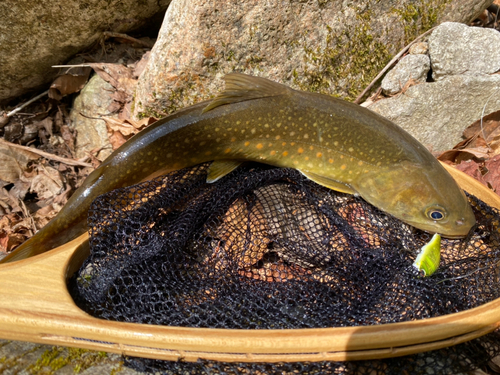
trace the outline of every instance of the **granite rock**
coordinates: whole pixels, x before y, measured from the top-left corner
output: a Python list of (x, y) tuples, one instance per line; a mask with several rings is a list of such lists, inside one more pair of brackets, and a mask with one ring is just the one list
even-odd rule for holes
[(450, 75), (475, 74), (488, 74), (496, 72), (500, 70), (500, 34), (497, 30), (489, 28), (470, 27), (466, 25), (454, 22), (447, 22), (442, 24), (433, 31), (429, 38), (429, 51), (434, 80), (440, 80)]
[(75, 150), (77, 158), (83, 158), (92, 150), (100, 149), (96, 157), (102, 161), (113, 152), (112, 146), (109, 142), (107, 128), (105, 121), (98, 118), (103, 116), (110, 117), (118, 117), (109, 114), (108, 108), (112, 101), (111, 94), (114, 90), (113, 86), (104, 80), (98, 75), (94, 75), (89, 81), (74, 101), (73, 107), (70, 113), (71, 126), (76, 130)]
[(439, 81), (421, 84), (413, 86), (400, 95), (378, 101), (368, 107), (393, 121), (411, 134), (422, 143), (433, 151), (443, 151), (451, 148), (460, 141), (464, 129), (480, 118), (484, 111), (484, 115), (500, 110), (500, 75), (455, 75)]
[(154, 15), (165, 10), (171, 0), (143, 0), (139, 2), (132, 0), (109, 1), (91, 0), (82, 1), (78, 0), (53, 1), (43, 0), (1, 0), (0, 5), (0, 102), (4, 101), (46, 84), (53, 78), (58, 71), (50, 66), (64, 63), (77, 53), (89, 47), (103, 36), (103, 31), (118, 32), (125, 32), (138, 28)]
[(134, 112), (137, 117), (148, 116), (160, 117), (177, 109), (212, 96), (222, 88), (221, 77), (233, 70), (269, 78), (302, 90), (320, 92), (352, 100), (402, 47), (426, 30), (444, 20), (468, 22), (492, 2), (491, 0), (457, 0), (452, 2), (399, 0), (355, 2), (338, 0), (326, 1), (295, 1), (285, 2), (277, 0), (253, 1), (221, 0), (214, 3), (204, 0), (173, 0), (168, 9), (156, 44), (152, 51), (150, 60), (139, 80), (135, 98)]
[(428, 56), (424, 54), (409, 54), (404, 57), (401, 60), (392, 70), (388, 72), (382, 81), (381, 86), (385, 94), (392, 95), (401, 91), (410, 80), (414, 83), (421, 83), (426, 82), (428, 73), (430, 69), (430, 61)]

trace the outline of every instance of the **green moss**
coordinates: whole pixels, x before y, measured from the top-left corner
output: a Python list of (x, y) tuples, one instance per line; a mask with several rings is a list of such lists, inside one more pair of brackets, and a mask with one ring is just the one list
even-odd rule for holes
[[(8, 359), (5, 356), (0, 358), (0, 365), (3, 365), (3, 368), (8, 368), (14, 366), (16, 362), (16, 359), (12, 358)], [(3, 371), (0, 370), (0, 375)]]
[(405, 43), (406, 45), (415, 39), (415, 38), (436, 25), (447, 4), (451, 2), (451, 0), (420, 0), (404, 6), (393, 8), (392, 13), (396, 14), (400, 19), (404, 27)]
[(249, 67), (253, 69), (257, 69), (260, 71), (262, 71), (261, 67), (260, 69), (260, 64), (263, 60), (264, 62), (264, 58), (265, 57), (252, 55), (246, 61), (246, 67)]
[(146, 118), (153, 117), (158, 119), (164, 117), (166, 114), (162, 112), (160, 112), (156, 110), (152, 107), (146, 107), (138, 114), (138, 118), (141, 119)]
[[(321, 47), (312, 47), (302, 44), (304, 51), (304, 63), (292, 72), (293, 83), (302, 90), (322, 93), (344, 98), (348, 100), (354, 100), (357, 96), (385, 66), (391, 59), (394, 53), (421, 34), (436, 25), (446, 6), (452, 0), (418, 0), (391, 10), (402, 23), (404, 34), (404, 40), (398, 41), (398, 45), (387, 45), (379, 41), (375, 36), (371, 26), (372, 21), (370, 12), (371, 4), (365, 3), (363, 7), (355, 5), (356, 21), (354, 25), (346, 27), (340, 31), (336, 31), (327, 25), (326, 35)], [(320, 1), (320, 5), (326, 4), (328, 0)]]
[(200, 101), (207, 96), (204, 90), (204, 81), (198, 74), (191, 72), (186, 72), (179, 76), (177, 87), (175, 87), (171, 90), (166, 98), (162, 98), (155, 94), (155, 103), (151, 106), (143, 107), (141, 102), (137, 103), (142, 110), (138, 114), (138, 118), (145, 118), (150, 117), (161, 118), (166, 116), (167, 114), (172, 113), (179, 109), (193, 104)]
[(233, 50), (229, 50), (225, 56), (225, 60), (229, 62), (229, 61), (233, 61), (235, 57), (235, 52)]
[(370, 83), (373, 78), (387, 63), (392, 57), (385, 45), (375, 39), (371, 32), (370, 19), (371, 15), (369, 11), (357, 14), (357, 25), (349, 27), (338, 33), (328, 26), (325, 40), (322, 47), (310, 48), (304, 45), (304, 61), (302, 77), (295, 69), (292, 73), (294, 84), (303, 90), (328, 94), (350, 100), (354, 100), (359, 92)]
[(28, 367), (27, 369), (30, 374), (50, 375), (61, 368), (67, 365), (71, 365), (75, 374), (76, 374), (92, 366), (106, 362), (107, 358), (107, 353), (75, 348), (53, 347), (51, 349), (45, 351), (35, 364)]

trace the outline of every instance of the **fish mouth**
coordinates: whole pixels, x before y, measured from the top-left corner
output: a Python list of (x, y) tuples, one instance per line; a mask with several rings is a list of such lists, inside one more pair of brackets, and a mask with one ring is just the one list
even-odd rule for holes
[(450, 235), (439, 233), (437, 234), (440, 234), (442, 238), (443, 237), (449, 239), (462, 239), (466, 237), (467, 235), (468, 234), (462, 235)]
[[(476, 226), (477, 225), (475, 222), (472, 224), (466, 225), (466, 221), (463, 219), (455, 221), (457, 232), (460, 228), (463, 232), (456, 234), (457, 233), (450, 234), (440, 233), (438, 232), (442, 237), (450, 239), (461, 239), (467, 237)], [(470, 228), (466, 231), (465, 230), (466, 228)]]
[(460, 219), (455, 221), (455, 226), (443, 225), (438, 225), (438, 223), (431, 224), (425, 223), (412, 223), (407, 221), (407, 223), (419, 229), (432, 234), (437, 233), (444, 238), (451, 239), (462, 239), (468, 236), (471, 231), (475, 228), (477, 224), (475, 222), (473, 223), (464, 219)]

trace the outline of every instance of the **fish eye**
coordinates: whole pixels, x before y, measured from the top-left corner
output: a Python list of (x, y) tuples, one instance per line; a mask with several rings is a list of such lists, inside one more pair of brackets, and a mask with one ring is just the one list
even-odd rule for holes
[(442, 207), (434, 205), (435, 206), (428, 207), (425, 212), (426, 216), (430, 219), (434, 221), (439, 221), (445, 218), (446, 216), (446, 212)]

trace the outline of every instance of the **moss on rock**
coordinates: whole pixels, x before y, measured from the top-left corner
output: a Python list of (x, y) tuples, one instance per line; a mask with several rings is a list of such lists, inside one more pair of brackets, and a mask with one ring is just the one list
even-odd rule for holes
[(109, 362), (107, 352), (98, 351), (100, 352), (83, 349), (58, 347), (55, 346), (50, 349), (46, 350), (38, 360), (32, 365), (27, 368), (28, 373), (40, 375), (52, 375), (56, 371), (68, 365), (73, 366), (73, 372), (77, 374), (86, 369), (92, 366)]

